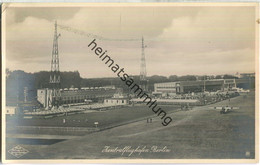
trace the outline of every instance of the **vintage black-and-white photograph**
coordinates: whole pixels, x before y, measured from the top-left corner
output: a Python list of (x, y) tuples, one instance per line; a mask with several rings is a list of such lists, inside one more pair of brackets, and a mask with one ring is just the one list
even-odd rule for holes
[(214, 160), (230, 162), (256, 162), (258, 151), (256, 144), (258, 136), (255, 132), (258, 121), (258, 105), (255, 100), (258, 96), (256, 89), (258, 58), (258, 10), (256, 3), (176, 4), (172, 3), (162, 4), (73, 4), (6, 4), (2, 5), (2, 79), (3, 152), (5, 161), (13, 162), (38, 160), (84, 160), (101, 161), (105, 159), (129, 161), (138, 160), (158, 162), (165, 160), (187, 162), (195, 158), (199, 162)]

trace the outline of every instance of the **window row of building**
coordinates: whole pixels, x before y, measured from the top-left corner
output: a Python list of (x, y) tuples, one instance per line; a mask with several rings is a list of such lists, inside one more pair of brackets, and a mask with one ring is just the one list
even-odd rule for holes
[[(80, 103), (85, 101), (87, 99), (101, 99), (113, 97), (113, 96), (116, 92), (116, 89), (99, 89), (97, 90), (83, 90), (78, 92), (72, 91), (61, 91), (61, 100), (62, 104)], [(48, 101), (50, 100), (51, 94), (51, 89), (47, 89), (47, 88), (45, 89), (38, 89), (37, 92), (37, 99), (44, 107), (48, 107)]]
[(234, 87), (240, 86), (238, 87), (248, 88), (250, 83), (252, 83), (252, 81), (245, 79), (215, 79), (215, 80), (195, 81), (184, 81), (176, 82), (158, 83), (154, 84), (154, 93), (168, 94), (171, 95), (181, 94), (195, 92), (211, 91), (224, 90), (228, 90)]

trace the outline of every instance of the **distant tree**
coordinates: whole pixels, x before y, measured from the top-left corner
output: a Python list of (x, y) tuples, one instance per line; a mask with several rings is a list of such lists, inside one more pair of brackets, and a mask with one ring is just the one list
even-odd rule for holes
[(176, 75), (170, 75), (168, 79), (170, 79), (168, 80), (174, 82), (179, 80), (178, 76)]
[(217, 79), (222, 79), (222, 76), (220, 75), (218, 75), (214, 78)]
[(231, 75), (225, 74), (223, 77), (223, 79), (238, 79), (238, 77)]
[(9, 76), (12, 72), (12, 71), (8, 69), (10, 68), (6, 68), (6, 77), (10, 77)]
[(204, 80), (205, 78), (205, 76), (197, 76), (197, 80)]
[(197, 80), (196, 76), (192, 75), (185, 75), (187, 76), (183, 76), (179, 77), (179, 81), (196, 81)]
[(33, 74), (24, 72), (25, 71), (20, 70), (16, 70), (9, 73), (11, 74), (6, 78), (6, 104), (9, 105), (17, 105), (18, 102), (24, 100), (24, 88), (27, 87), (28, 91), (28, 100), (32, 100), (32, 99), (36, 98), (35, 83), (35, 78)]
[(72, 71), (68, 72), (61, 72), (61, 87), (64, 88), (71, 88), (69, 87), (74, 86), (75, 88), (79, 88), (81, 87), (81, 83), (82, 79), (80, 76), (79, 72), (77, 71), (71, 72)]
[(150, 77), (148, 77), (149, 82), (151, 83), (155, 83), (168, 82), (169, 81), (167, 77), (164, 76), (154, 75)]
[(215, 76), (214, 75), (210, 75), (206, 77), (210, 80), (213, 79), (215, 79)]

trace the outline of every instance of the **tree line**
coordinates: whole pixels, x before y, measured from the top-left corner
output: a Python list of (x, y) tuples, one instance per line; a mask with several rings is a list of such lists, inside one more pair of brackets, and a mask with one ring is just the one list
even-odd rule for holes
[[(17, 100), (24, 100), (24, 88), (27, 87), (28, 91), (28, 99), (32, 99), (36, 98), (37, 94), (37, 89), (48, 88), (52, 87), (49, 85), (50, 71), (43, 71), (32, 73), (28, 73), (21, 70), (16, 70), (12, 71), (6, 68), (6, 94), (7, 102), (13, 102)], [(128, 89), (122, 82), (118, 77), (104, 78), (81, 78), (79, 71), (70, 71), (68, 72), (60, 72), (61, 82), (61, 88), (77, 88), (79, 89), (83, 87), (97, 87), (113, 85), (116, 87), (121, 88), (125, 91), (128, 91)], [(165, 76), (155, 75), (147, 77), (148, 89), (153, 92), (154, 83), (169, 82), (180, 81), (189, 81), (215, 79), (225, 78), (223, 79), (238, 78), (231, 75), (225, 75), (216, 75), (218, 76), (210, 75), (200, 76), (192, 75), (188, 75), (182, 76), (172, 75), (168, 77)], [(139, 76), (134, 75), (130, 77), (132, 77), (136, 83), (140, 82)]]

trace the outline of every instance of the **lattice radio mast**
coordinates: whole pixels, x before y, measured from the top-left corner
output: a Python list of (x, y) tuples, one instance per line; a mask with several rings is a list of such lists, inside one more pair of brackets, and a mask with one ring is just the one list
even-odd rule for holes
[(60, 36), (60, 34), (57, 34), (57, 21), (55, 21), (55, 27), (53, 44), (52, 57), (51, 64), (51, 68), (50, 81), (49, 81), (51, 88), (49, 100), (48, 106), (49, 104), (49, 108), (58, 107), (62, 104), (61, 103), (60, 80), (59, 62), (59, 58), (58, 43), (58, 39)]
[(145, 51), (146, 45), (144, 45), (144, 39), (142, 36), (142, 48), (141, 61), (140, 76), (140, 85), (144, 91), (147, 91), (148, 90), (147, 86), (147, 82), (146, 75), (147, 77), (146, 68), (146, 64), (145, 55)]

